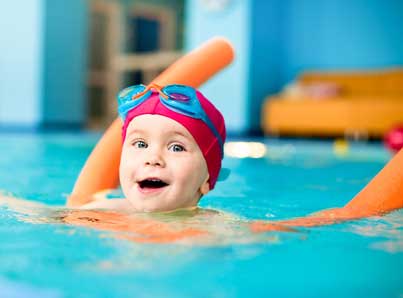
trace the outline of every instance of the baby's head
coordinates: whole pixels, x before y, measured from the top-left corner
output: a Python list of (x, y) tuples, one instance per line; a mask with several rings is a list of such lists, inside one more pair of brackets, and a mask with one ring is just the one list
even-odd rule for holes
[(221, 167), (221, 162), (223, 155), (223, 146), (226, 136), (224, 119), (221, 113), (198, 91), (190, 87), (181, 85), (171, 85), (161, 88), (155, 85), (149, 86), (138, 85), (124, 89), (118, 94), (119, 107), (119, 113), (124, 122), (122, 131), (123, 145), (120, 166), (120, 181), (123, 193), (137, 211), (166, 211), (196, 206), (200, 198), (215, 186)]

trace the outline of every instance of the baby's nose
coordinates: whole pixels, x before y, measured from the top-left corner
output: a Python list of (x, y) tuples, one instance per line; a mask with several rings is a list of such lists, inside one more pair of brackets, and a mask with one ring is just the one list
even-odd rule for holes
[(163, 167), (165, 166), (165, 162), (162, 156), (159, 152), (151, 152), (148, 156), (145, 162), (146, 165), (153, 166)]

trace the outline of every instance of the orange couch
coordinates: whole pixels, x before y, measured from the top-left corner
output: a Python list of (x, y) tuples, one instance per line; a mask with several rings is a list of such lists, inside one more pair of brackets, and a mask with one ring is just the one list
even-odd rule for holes
[(264, 102), (262, 120), (263, 131), (267, 134), (302, 136), (328, 136), (333, 137), (351, 135), (358, 135), (366, 137), (382, 137), (389, 129), (398, 124), (403, 124), (403, 68), (372, 71), (348, 72), (311, 72), (303, 73), (297, 80), (298, 90), (312, 90), (312, 87), (319, 86), (332, 87), (328, 95), (314, 96), (308, 92), (295, 92), (291, 95), (284, 92), (275, 96), (268, 97)]

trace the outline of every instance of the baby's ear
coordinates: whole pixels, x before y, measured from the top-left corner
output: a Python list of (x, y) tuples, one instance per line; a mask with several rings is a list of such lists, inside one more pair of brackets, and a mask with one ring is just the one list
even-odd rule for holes
[(209, 175), (207, 175), (207, 177), (201, 186), (200, 189), (201, 194), (203, 195), (207, 194), (210, 190), (209, 181)]

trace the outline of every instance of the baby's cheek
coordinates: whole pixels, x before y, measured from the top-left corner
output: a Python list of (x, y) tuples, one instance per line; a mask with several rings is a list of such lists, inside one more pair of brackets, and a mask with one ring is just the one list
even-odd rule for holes
[(189, 164), (182, 164), (182, 166), (178, 165), (177, 164), (177, 168), (175, 172), (176, 174), (176, 178), (181, 185), (187, 184), (187, 182), (196, 174), (194, 173), (195, 169), (190, 165), (191, 162), (187, 163)]
[(128, 196), (131, 188), (134, 185), (135, 181), (133, 177), (133, 171), (131, 171), (131, 167), (129, 165), (125, 165), (120, 167), (120, 183), (123, 191), (126, 196)]
[(123, 154), (120, 163), (120, 169), (121, 175), (125, 177), (126, 178), (130, 178), (131, 180), (134, 175), (137, 168), (138, 170), (138, 158), (133, 158), (135, 157), (130, 156), (130, 154), (125, 154), (124, 156)]

